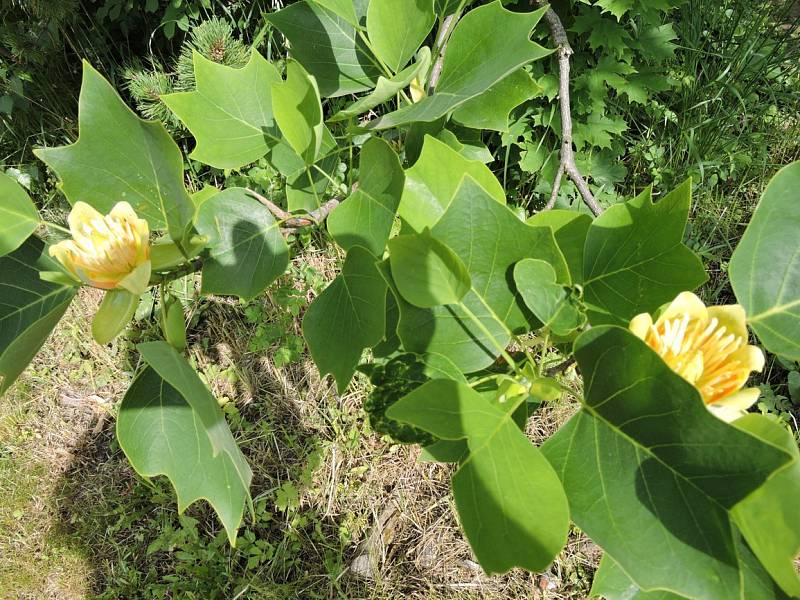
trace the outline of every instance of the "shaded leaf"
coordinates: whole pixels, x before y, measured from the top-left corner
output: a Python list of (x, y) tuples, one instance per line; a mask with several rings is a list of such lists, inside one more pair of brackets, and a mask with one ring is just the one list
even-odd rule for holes
[(503, 410), (491, 404), (467, 385), (448, 379), (434, 379), (421, 386), (394, 404), (387, 412), (388, 416), (423, 429), (444, 440), (467, 440), (469, 451), (452, 478), (452, 486), (461, 525), (479, 562), (487, 573), (503, 573), (516, 566), (539, 572), (548, 566), (565, 543), (569, 524), (569, 511), (566, 497), (556, 474), (538, 449), (532, 445), (512, 419), (513, 409)]
[(379, 58), (395, 73), (407, 64), (433, 27), (435, 20), (433, 0), (408, 0), (400, 7), (395, 0), (370, 0), (366, 20), (367, 35)]
[(586, 324), (586, 316), (581, 304), (570, 289), (556, 282), (556, 274), (551, 265), (545, 261), (534, 259), (523, 259), (514, 266), (514, 279), (518, 289), (527, 306), (541, 322), (559, 336), (566, 336)]
[(566, 261), (570, 274), (573, 283), (579, 284), (583, 283), (583, 267), (585, 242), (590, 227), (592, 223), (592, 219), (589, 215), (570, 210), (552, 209), (537, 213), (528, 219), (528, 224), (535, 226), (548, 226), (553, 231), (556, 242)]
[(229, 188), (215, 195), (201, 205), (198, 211), (196, 226), (199, 233), (208, 239), (209, 256), (203, 263), (202, 292), (207, 294), (235, 295), (245, 299), (251, 299), (266, 289), (268, 285), (284, 273), (288, 266), (289, 254), (288, 247), (280, 231), (280, 225), (268, 210), (256, 200), (250, 197), (243, 188)]
[(376, 345), (384, 337), (385, 321), (386, 283), (375, 265), (377, 259), (367, 250), (357, 245), (349, 250), (340, 275), (312, 302), (303, 319), (303, 332), (313, 358), (321, 374), (331, 373), (335, 379), (340, 393), (346, 389), (365, 348)]
[(0, 258), (0, 396), (7, 391), (35, 355), (65, 312), (75, 294), (75, 288), (42, 280), (38, 274), (43, 271), (60, 271), (58, 264), (48, 256), (44, 243), (36, 237), (30, 237), (14, 251)]

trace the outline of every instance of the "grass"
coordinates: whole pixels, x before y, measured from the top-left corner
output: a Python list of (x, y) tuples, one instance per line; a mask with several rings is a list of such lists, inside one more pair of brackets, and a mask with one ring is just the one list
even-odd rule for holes
[[(215, 298), (193, 300), (189, 355), (218, 398), (254, 472), (255, 520), (245, 522), (235, 550), (230, 548), (215, 516), (205, 503), (194, 504), (184, 515), (177, 514), (173, 490), (163, 477), (145, 481), (134, 474), (113, 438), (114, 411), (135, 367), (134, 341), (154, 334), (152, 316), (109, 348), (100, 347), (83, 336), (98, 297), (84, 291), (32, 365), (3, 402), (0, 417), (0, 519), (4, 533), (0, 540), (0, 597), (17, 599), (64, 598), (372, 598), (386, 600), (397, 598), (573, 598), (586, 596), (600, 552), (576, 531), (563, 555), (546, 574), (531, 574), (518, 570), (497, 578), (483, 575), (458, 527), (449, 486), (451, 466), (417, 462), (418, 450), (392, 443), (372, 433), (361, 408), (367, 380), (359, 379), (341, 396), (304, 354), (278, 368), (270, 357), (299, 331), (299, 317), (284, 303), (285, 291), (248, 305)], [(299, 296), (311, 295), (318, 276), (329, 277), (337, 259), (324, 251), (302, 255), (277, 290), (293, 287)], [(533, 439), (543, 439), (576, 409), (572, 399), (545, 410), (531, 427)], [(282, 323), (286, 332), (265, 349), (258, 323)]]

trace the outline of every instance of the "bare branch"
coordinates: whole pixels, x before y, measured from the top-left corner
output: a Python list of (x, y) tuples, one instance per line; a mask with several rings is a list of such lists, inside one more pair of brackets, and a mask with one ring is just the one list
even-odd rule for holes
[(545, 373), (547, 377), (553, 377), (558, 374), (562, 373), (571, 367), (576, 361), (575, 357), (570, 357), (564, 361), (554, 366), (547, 369)]
[(282, 226), (281, 231), (285, 234), (294, 234), (300, 229), (305, 227), (317, 225), (326, 219), (329, 214), (340, 204), (341, 200), (338, 198), (333, 198), (315, 210), (310, 212), (306, 215), (294, 215), (284, 210), (268, 199), (253, 190), (247, 189), (246, 193), (260, 202), (280, 221)]
[(264, 205), (273, 215), (277, 219), (281, 221), (285, 221), (292, 218), (292, 215), (281, 208), (265, 197), (250, 189), (246, 189), (246, 193)]
[[(550, 199), (547, 204), (546, 208), (553, 208), (560, 185), (562, 173), (566, 173), (576, 186), (584, 202), (596, 217), (603, 211), (592, 194), (575, 161), (572, 137), (572, 126), (570, 94), (569, 88), (570, 68), (570, 58), (573, 53), (566, 32), (560, 19), (552, 8), (548, 8), (544, 17), (549, 26), (552, 38), (557, 47), (557, 53), (559, 68), (559, 100), (562, 128), (562, 141), (560, 155), (560, 163)], [(541, 7), (547, 4), (542, 0), (532, 0), (535, 4)]]

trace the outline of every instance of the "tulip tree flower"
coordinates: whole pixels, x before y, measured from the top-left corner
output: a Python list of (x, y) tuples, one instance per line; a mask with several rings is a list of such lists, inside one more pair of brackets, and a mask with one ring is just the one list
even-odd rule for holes
[(88, 285), (105, 290), (126, 290), (137, 297), (147, 289), (151, 272), (149, 230), (146, 220), (138, 218), (131, 206), (126, 202), (118, 202), (108, 215), (104, 216), (85, 202), (76, 202), (68, 218), (68, 222), (72, 238), (58, 243), (50, 247), (50, 254), (57, 259), (74, 278)]
[(646, 313), (636, 316), (630, 323), (630, 330), (657, 352), (670, 368), (698, 389), (705, 404), (718, 417), (729, 422), (741, 417), (758, 399), (759, 392), (757, 388), (742, 389), (752, 371), (762, 371), (765, 361), (764, 355), (758, 347), (749, 344), (744, 309), (738, 305), (706, 307), (697, 296), (689, 292), (683, 292), (667, 307), (655, 321)]

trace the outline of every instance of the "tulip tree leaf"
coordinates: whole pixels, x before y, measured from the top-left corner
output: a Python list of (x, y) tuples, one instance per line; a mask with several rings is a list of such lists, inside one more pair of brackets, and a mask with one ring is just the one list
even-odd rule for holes
[(285, 272), (289, 259), (289, 251), (280, 229), (280, 225), (266, 208), (247, 194), (244, 188), (229, 188), (213, 196), (202, 204), (198, 210), (196, 226), (199, 233), (208, 239), (209, 256), (203, 263), (202, 292), (208, 294), (235, 295), (243, 299), (252, 299), (266, 289), (268, 285)]
[(415, 104), (403, 107), (370, 123), (371, 128), (384, 129), (419, 121), (429, 122), (434, 121), (490, 88), (504, 78), (528, 63), (548, 55), (551, 51), (530, 40), (530, 33), (548, 8), (542, 8), (530, 13), (515, 13), (504, 8), (500, 0), (496, 0), (490, 4), (471, 10), (458, 23), (448, 44), (440, 77), (434, 93)]
[(405, 66), (432, 29), (436, 18), (434, 12), (433, 0), (407, 0), (399, 11), (396, 0), (370, 0), (366, 20), (367, 34), (379, 58), (395, 73)]
[(433, 227), (450, 204), (465, 175), (469, 175), (487, 191), (491, 197), (501, 204), (506, 204), (505, 193), (502, 186), (489, 169), (479, 161), (465, 158), (446, 144), (432, 136), (425, 135), (421, 153), (414, 166), (406, 171), (406, 179), (398, 214), (411, 229), (420, 233), (425, 227)]
[[(225, 528), (231, 545), (235, 545), (237, 530), (241, 524), (246, 503), (251, 503), (249, 489), (252, 477), (250, 469), (227, 428), (223, 414), (216, 401), (186, 363), (171, 379), (181, 382), (181, 389), (174, 387), (151, 366), (143, 370), (132, 383), (121, 403), (117, 420), (117, 437), (120, 446), (136, 472), (145, 477), (166, 475), (176, 490), (178, 507), (180, 513), (197, 500), (206, 499), (215, 510)], [(215, 414), (214, 427), (217, 433), (226, 430), (233, 448), (215, 449), (207, 422), (201, 417), (201, 413)], [(191, 403), (185, 394), (192, 394)]]
[(586, 323), (586, 316), (581, 304), (570, 289), (558, 283), (555, 271), (549, 263), (536, 259), (524, 259), (517, 263), (514, 269), (514, 280), (519, 291), (527, 306), (541, 322), (559, 336), (566, 336)]
[(274, 148), (268, 156), (268, 161), (286, 177), (286, 193), (288, 210), (292, 212), (300, 210), (311, 211), (317, 209), (322, 203), (322, 197), (328, 187), (330, 180), (339, 162), (336, 142), (329, 130), (323, 127), (318, 159), (314, 165), (307, 165), (303, 159), (292, 150), (288, 143), (284, 140)]
[(769, 351), (792, 360), (800, 360), (800, 245), (797, 241), (797, 233), (800, 226), (800, 160), (783, 168), (770, 181), (738, 246), (733, 254), (730, 264), (730, 278), (737, 300), (746, 310), (749, 324)]
[(418, 307), (427, 308), (450, 304), (457, 304), (471, 288), (470, 276), (465, 265), (451, 249), (426, 232), (422, 234), (401, 235), (392, 239), (389, 243), (391, 273), (397, 288), (404, 300)]
[(557, 475), (542, 454), (526, 437), (513, 420), (511, 408), (507, 411), (489, 402), (466, 384), (448, 379), (433, 379), (393, 404), (387, 412), (387, 416), (425, 430), (443, 440), (467, 440), (469, 452), (461, 461), (452, 479), (452, 486), (461, 525), (479, 562), (487, 573), (503, 573), (516, 566), (533, 571), (541, 571), (547, 567), (561, 550), (566, 540), (569, 526), (569, 512), (566, 496)]
[(84, 61), (79, 107), (79, 139), (71, 145), (55, 148), (37, 149), (35, 154), (57, 173), (61, 181), (61, 189), (72, 204), (82, 200), (106, 215), (118, 201), (127, 201), (140, 217), (147, 219), (151, 229), (167, 229), (175, 242), (182, 239), (193, 216), (194, 207), (183, 181), (183, 159), (179, 148), (161, 123), (143, 120), (127, 107), (115, 90), (91, 65)]
[(331, 373), (335, 378), (340, 393), (344, 391), (353, 375), (364, 349), (376, 345), (384, 336), (385, 324), (386, 283), (376, 267), (376, 258), (367, 250), (359, 246), (353, 246), (348, 253), (341, 272), (310, 306), (303, 319), (303, 332), (313, 359), (322, 375)]
[(632, 317), (644, 312), (652, 312), (682, 291), (693, 290), (708, 279), (701, 261), (682, 241), (691, 201), (691, 180), (687, 181), (656, 203), (652, 202), (649, 188), (632, 200), (611, 207), (595, 219), (587, 234), (584, 256), (584, 298), (587, 306), (589, 321), (594, 325), (607, 323), (626, 324)]
[(380, 71), (375, 61), (356, 32), (354, 26), (341, 16), (315, 3), (305, 0), (288, 6), (280, 11), (266, 15), (266, 19), (281, 31), (291, 44), (290, 54), (316, 79), (322, 97), (335, 97), (363, 91), (374, 86)]
[(36, 237), (30, 237), (14, 251), (0, 258), (0, 397), (5, 393), (33, 358), (65, 312), (75, 294), (75, 288), (40, 280), (39, 272), (60, 271), (58, 264), (48, 256), (44, 243)]
[(356, 245), (362, 246), (378, 257), (382, 254), (391, 231), (404, 186), (404, 173), (397, 155), (388, 143), (379, 138), (370, 138), (362, 148), (359, 169), (359, 185), (357, 190), (332, 212), (327, 221), (329, 231), (336, 241), (343, 249), (348, 250)]
[(503, 78), (484, 92), (460, 105), (453, 113), (452, 117), (454, 121), (466, 127), (504, 132), (508, 131), (509, 125), (509, 116), (512, 110), (524, 102), (541, 94), (541, 89), (524, 69), (520, 69)]
[(296, 153), (309, 165), (314, 163), (321, 146), (324, 126), (322, 122), (322, 110), (320, 98), (316, 83), (296, 60), (288, 60), (286, 70), (286, 81), (280, 80), (272, 84), (272, 105), (275, 119), (285, 139)]
[(685, 596), (677, 595), (668, 591), (659, 590), (651, 591), (643, 591), (619, 566), (610, 556), (604, 555), (596, 572), (593, 579), (591, 591), (592, 596), (600, 596), (608, 600), (685, 600)]
[(584, 249), (587, 235), (592, 223), (592, 219), (589, 215), (571, 210), (552, 209), (540, 212), (528, 219), (528, 224), (536, 226), (547, 226), (552, 229), (557, 243), (566, 260), (573, 283), (581, 284), (583, 280)]
[(429, 47), (425, 46), (418, 51), (416, 62), (406, 68), (390, 79), (379, 76), (374, 90), (338, 112), (327, 120), (334, 122), (352, 118), (362, 114), (389, 100), (402, 90), (410, 86), (413, 80), (426, 72), (430, 65), (431, 59), (431, 53)]
[(15, 181), (0, 172), (0, 256), (6, 255), (19, 247), (35, 230), (39, 223), (38, 211), (30, 198), (23, 188)]
[[(525, 332), (537, 324), (513, 286), (512, 266), (524, 258), (537, 258), (548, 262), (555, 270), (559, 280), (569, 284), (569, 275), (565, 261), (556, 244), (551, 229), (544, 227), (532, 227), (519, 220), (511, 210), (499, 203), (467, 175), (444, 214), (431, 231), (433, 237), (445, 244), (465, 263), (471, 279), (471, 288), (461, 301), (493, 335), (499, 344), (505, 346), (510, 339), (510, 332)], [(398, 334), (406, 350), (422, 354), (428, 352), (445, 354), (465, 373), (479, 370), (490, 365), (497, 356), (497, 348), (458, 305), (418, 308), (404, 301), (399, 295), (400, 316)]]
[(333, 13), (341, 17), (348, 23), (356, 27), (360, 25), (360, 20), (355, 8), (353, 0), (313, 0), (313, 3), (321, 6), (327, 9)]
[(274, 66), (253, 49), (248, 64), (241, 68), (233, 68), (207, 59), (198, 52), (193, 52), (193, 63), (197, 90), (163, 95), (161, 99), (167, 106), (186, 126), (198, 142), (189, 157), (212, 166), (224, 169), (235, 169), (254, 162), (263, 157), (278, 141), (271, 101), (271, 85), (281, 79)]
[(767, 442), (783, 449), (793, 457), (793, 461), (779, 471), (761, 487), (733, 508), (733, 517), (749, 546), (775, 581), (779, 584), (785, 593), (793, 597), (800, 597), (800, 578), (795, 568), (795, 558), (800, 552), (800, 513), (797, 508), (800, 495), (800, 453), (793, 437), (787, 430), (773, 422), (756, 415), (747, 415), (735, 422), (737, 426)]
[(750, 598), (743, 587), (752, 585), (751, 567), (737, 546), (737, 535), (730, 519), (730, 510), (792, 459), (788, 453), (716, 418), (703, 403), (696, 389), (673, 371), (645, 343), (630, 332), (615, 326), (598, 326), (582, 334), (575, 342), (575, 354), (585, 382), (584, 408), (543, 445), (542, 450), (558, 472), (569, 496), (573, 520), (644, 590), (664, 590), (689, 597), (707, 599)]

